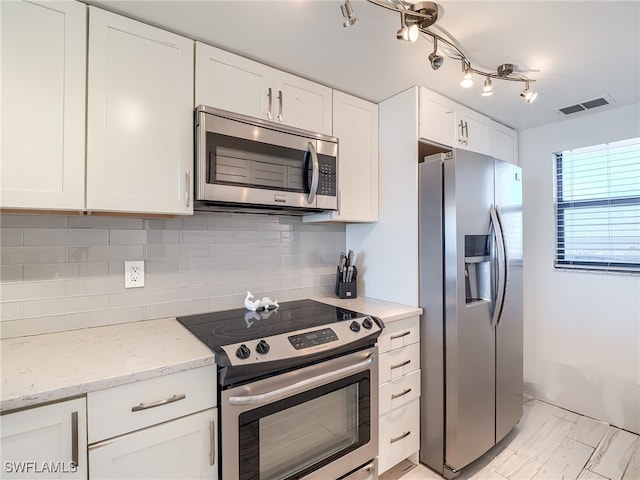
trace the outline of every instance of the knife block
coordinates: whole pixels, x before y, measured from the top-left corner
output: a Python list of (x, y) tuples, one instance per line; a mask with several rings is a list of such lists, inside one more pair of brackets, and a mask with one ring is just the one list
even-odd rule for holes
[(353, 270), (353, 274), (352, 278), (350, 282), (343, 281), (341, 272), (337, 268), (336, 278), (335, 293), (339, 298), (344, 299), (357, 298), (357, 269), (354, 265)]

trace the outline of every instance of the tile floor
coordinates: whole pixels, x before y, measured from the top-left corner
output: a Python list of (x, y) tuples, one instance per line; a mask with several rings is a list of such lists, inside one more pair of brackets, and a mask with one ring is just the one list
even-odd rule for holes
[[(466, 468), (456, 480), (640, 480), (640, 436), (537, 400), (526, 402), (522, 420), (506, 438), (481, 458)], [(443, 478), (423, 465), (415, 466), (406, 461), (382, 475), (380, 480), (440, 480)]]

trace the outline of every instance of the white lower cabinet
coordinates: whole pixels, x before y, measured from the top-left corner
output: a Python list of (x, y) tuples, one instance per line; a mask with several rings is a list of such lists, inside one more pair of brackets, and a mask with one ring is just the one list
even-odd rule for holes
[(87, 394), (89, 458), (89, 479), (217, 479), (218, 464), (216, 439), (217, 434), (216, 383), (216, 368), (211, 365), (93, 392)]
[(42, 479), (87, 479), (87, 424), (86, 399), (83, 397), (32, 408), (0, 416), (0, 447), (2, 466), (1, 478)]
[(218, 458), (216, 453), (217, 419), (217, 408), (211, 409), (108, 440), (94, 444), (89, 447), (89, 478), (96, 479), (217, 479)]
[(421, 392), (420, 371), (419, 318), (413, 317), (389, 323), (385, 328), (384, 333), (379, 339), (378, 346), (380, 354), (379, 373), (379, 472), (383, 473), (406, 458), (412, 457), (416, 461), (420, 439), (420, 396)]

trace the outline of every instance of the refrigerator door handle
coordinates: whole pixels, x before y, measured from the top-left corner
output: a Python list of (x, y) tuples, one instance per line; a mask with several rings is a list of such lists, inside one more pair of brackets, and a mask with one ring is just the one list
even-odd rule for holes
[(497, 252), (497, 262), (498, 266), (496, 270), (497, 276), (497, 287), (495, 293), (495, 299), (493, 299), (493, 312), (491, 324), (491, 328), (495, 329), (501, 316), (506, 288), (506, 261), (503, 232), (499, 216), (495, 207), (491, 204), (490, 211), (491, 223), (495, 237), (496, 248)]

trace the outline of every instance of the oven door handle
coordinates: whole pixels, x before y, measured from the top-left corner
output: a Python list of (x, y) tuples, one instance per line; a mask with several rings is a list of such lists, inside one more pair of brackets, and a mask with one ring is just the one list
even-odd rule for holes
[(229, 403), (236, 406), (255, 405), (267, 404), (308, 390), (342, 378), (346, 376), (368, 368), (375, 361), (375, 354), (370, 354), (366, 360), (337, 370), (328, 372), (272, 391), (256, 395), (242, 396), (233, 396), (229, 397)]

